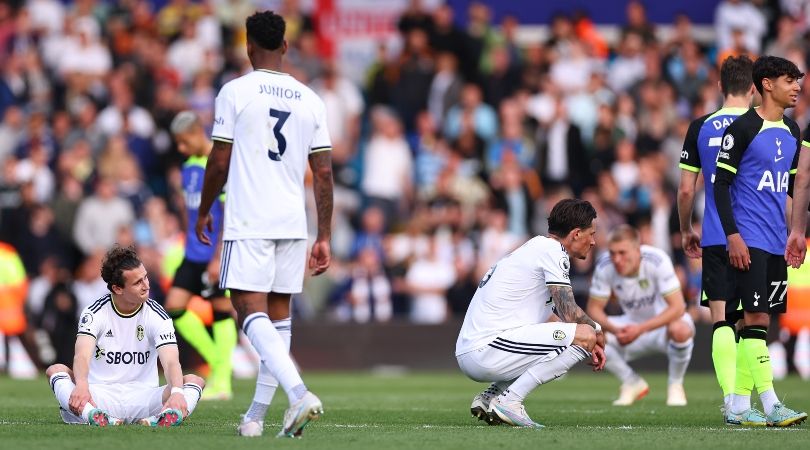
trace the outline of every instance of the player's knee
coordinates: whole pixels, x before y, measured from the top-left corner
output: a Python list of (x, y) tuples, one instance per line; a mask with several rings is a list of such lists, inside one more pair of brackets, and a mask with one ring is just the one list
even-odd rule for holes
[(584, 348), (589, 351), (591, 351), (595, 345), (596, 341), (596, 334), (594, 328), (589, 325), (581, 324), (577, 324), (576, 330), (574, 339), (573, 344), (580, 346)]
[(61, 372), (65, 372), (69, 373), (70, 370), (66, 365), (62, 364), (53, 364), (46, 369), (46, 376), (49, 378), (55, 374)]
[(187, 374), (189, 375), (184, 375), (183, 380), (184, 384), (189, 383), (194, 384), (200, 387), (200, 388), (204, 388), (205, 386), (205, 381), (200, 377), (196, 375), (192, 374)]
[(681, 320), (679, 320), (669, 324), (668, 329), (668, 334), (670, 339), (676, 342), (685, 342), (693, 336), (693, 332), (691, 327), (685, 322)]
[(770, 317), (768, 313), (762, 312), (744, 312), (744, 326), (755, 326), (768, 327), (770, 323)]

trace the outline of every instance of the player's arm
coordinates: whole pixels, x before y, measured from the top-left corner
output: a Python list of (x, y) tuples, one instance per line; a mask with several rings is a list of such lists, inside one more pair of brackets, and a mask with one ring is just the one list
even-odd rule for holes
[(681, 169), (681, 177), (677, 195), (678, 212), (683, 248), (689, 257), (696, 258), (701, 257), (700, 238), (694, 231), (692, 227), (692, 217), (696, 186), (701, 167), (698, 146), (698, 135), (704, 119), (702, 118), (692, 122), (687, 132), (684, 142), (679, 165)]
[[(801, 140), (801, 144), (797, 150), (798, 158), (794, 158), (795, 164), (791, 169), (792, 181), (789, 185), (792, 189), (792, 210), (790, 220), (790, 230), (785, 253), (786, 262), (795, 268), (801, 267), (806, 255), (806, 246), (807, 210), (810, 205), (810, 142)], [(807, 129), (805, 135), (806, 139), (810, 139)]]
[(609, 298), (604, 298), (589, 296), (587, 307), (587, 314), (596, 322), (602, 326), (603, 331), (613, 333), (615, 334), (619, 329), (610, 321), (608, 316), (605, 311)]
[(331, 142), (329, 138), (325, 107), (323, 102), (319, 102), (315, 111), (316, 119), (316, 127), (311, 145), (308, 159), (313, 176), (313, 186), (317, 215), (317, 236), (312, 248), (308, 264), (313, 276), (319, 275), (327, 270), (331, 261), (331, 227), (333, 207), (333, 183), (331, 149)]
[(616, 334), (617, 328), (610, 321), (605, 311), (606, 306), (612, 293), (611, 285), (608, 279), (609, 277), (608, 272), (612, 264), (605, 254), (596, 260), (595, 269), (591, 281), (591, 285), (589, 291), (589, 299), (586, 307), (588, 315), (601, 325), (603, 330)]
[(682, 317), (685, 311), (685, 302), (682, 291), (679, 287), (677, 289), (662, 296), (667, 303), (667, 308), (663, 310), (660, 314), (640, 324), (641, 332), (651, 331), (658, 328), (666, 325)]
[(547, 285), (554, 305), (556, 315), (565, 322), (570, 323), (586, 324), (591, 326), (596, 329), (600, 328), (595, 321), (588, 316), (575, 302), (573, 291), (571, 286), (557, 285)]
[(728, 241), (728, 252), (731, 265), (740, 270), (748, 270), (750, 263), (750, 255), (746, 244), (739, 233), (734, 216), (729, 188), (734, 181), (744, 151), (748, 144), (748, 140), (744, 139), (743, 126), (743, 120), (738, 119), (727, 128), (724, 134), (721, 146), (717, 156), (717, 169), (714, 187), (716, 208), (725, 234)]
[(181, 410), (184, 416), (188, 413), (186, 400), (182, 393), (183, 381), (183, 374), (179, 359), (179, 351), (176, 344), (166, 344), (157, 348), (158, 354), (168, 386), (170, 390), (170, 395), (163, 407)]
[(76, 415), (81, 415), (84, 406), (89, 402), (94, 405), (89, 389), (89, 381), (88, 383), (90, 361), (95, 347), (96, 339), (93, 335), (79, 333), (77, 336), (75, 345), (73, 365), (73, 369), (75, 388), (71, 394), (69, 401), (70, 407)]
[(211, 245), (211, 241), (204, 231), (212, 232), (212, 219), (209, 214), (213, 203), (220, 194), (227, 181), (228, 174), (232, 149), (232, 143), (218, 138), (214, 138), (213, 147), (208, 159), (205, 171), (197, 222), (195, 228), (198, 240), (207, 245)]

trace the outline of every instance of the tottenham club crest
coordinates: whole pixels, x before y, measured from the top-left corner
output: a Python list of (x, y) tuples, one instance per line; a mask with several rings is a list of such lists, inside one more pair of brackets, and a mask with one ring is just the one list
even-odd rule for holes
[(136, 334), (138, 341), (142, 341), (144, 337), (144, 329), (142, 325), (138, 325), (137, 327)]
[(553, 339), (557, 340), (561, 340), (565, 339), (566, 335), (565, 334), (562, 330), (555, 330), (552, 335)]

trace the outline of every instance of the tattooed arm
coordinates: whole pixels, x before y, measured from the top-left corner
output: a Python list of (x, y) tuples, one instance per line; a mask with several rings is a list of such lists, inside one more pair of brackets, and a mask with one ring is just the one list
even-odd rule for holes
[(310, 153), (309, 162), (313, 175), (313, 185), (317, 214), (317, 223), (318, 231), (316, 241), (313, 245), (309, 262), (309, 267), (314, 275), (318, 275), (326, 270), (329, 266), (331, 258), (330, 242), (331, 238), (331, 226), (333, 206), (333, 185), (331, 151), (326, 150)]
[(198, 217), (195, 229), (198, 239), (203, 243), (207, 245), (212, 245), (211, 240), (205, 233), (206, 228), (209, 233), (213, 230), (212, 218), (209, 213), (214, 201), (220, 194), (227, 180), (230, 163), (230, 158), (232, 150), (232, 143), (219, 140), (214, 140), (212, 150), (209, 156), (205, 171), (200, 205), (198, 212)]
[(556, 315), (564, 322), (572, 323), (585, 324), (597, 328), (596, 323), (576, 304), (571, 286), (555, 285), (547, 285), (554, 305)]

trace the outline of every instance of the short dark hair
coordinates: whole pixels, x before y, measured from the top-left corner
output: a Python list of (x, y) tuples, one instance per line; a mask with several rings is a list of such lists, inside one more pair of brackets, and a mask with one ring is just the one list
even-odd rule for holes
[(124, 287), (125, 282), (123, 272), (127, 270), (131, 270), (139, 267), (142, 263), (137, 254), (133, 246), (123, 247), (116, 245), (106, 253), (102, 263), (101, 274), (102, 278), (107, 284), (108, 289), (112, 292), (112, 286)]
[(284, 18), (280, 15), (268, 10), (268, 11), (257, 12), (250, 16), (246, 20), (246, 25), (247, 37), (263, 49), (270, 50), (276, 50), (280, 48), (283, 42), (286, 28), (286, 24)]
[(725, 59), (722, 64), (720, 70), (720, 79), (721, 89), (724, 96), (735, 95), (745, 95), (749, 90), (753, 82), (752, 74), (753, 62), (747, 55), (741, 55), (736, 57), (732, 56)]
[(564, 199), (555, 204), (548, 218), (548, 229), (549, 233), (559, 237), (565, 237), (573, 230), (577, 228), (584, 229), (589, 228), (597, 215), (595, 210), (591, 204), (587, 201), (576, 199)]
[(774, 56), (763, 56), (754, 61), (752, 72), (753, 81), (758, 92), (763, 95), (763, 89), (762, 80), (766, 78), (775, 79), (785, 75), (795, 79), (801, 79), (804, 75), (793, 62), (783, 58)]

